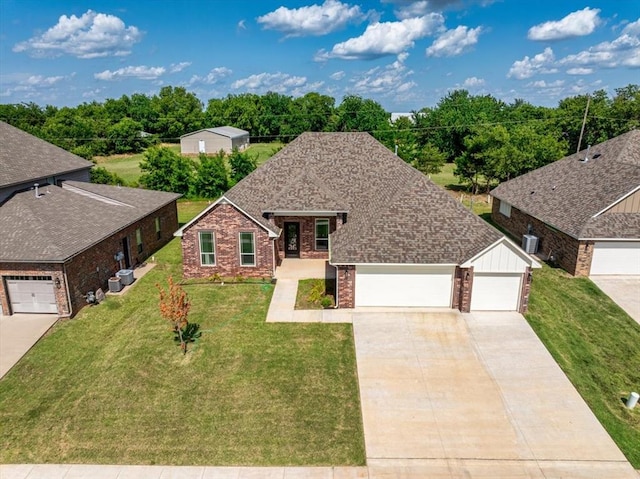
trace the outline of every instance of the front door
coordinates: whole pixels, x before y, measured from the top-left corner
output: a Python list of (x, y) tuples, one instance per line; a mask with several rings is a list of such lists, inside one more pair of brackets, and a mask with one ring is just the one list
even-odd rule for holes
[(300, 258), (300, 238), (299, 223), (295, 222), (284, 222), (285, 238), (285, 257), (290, 258)]

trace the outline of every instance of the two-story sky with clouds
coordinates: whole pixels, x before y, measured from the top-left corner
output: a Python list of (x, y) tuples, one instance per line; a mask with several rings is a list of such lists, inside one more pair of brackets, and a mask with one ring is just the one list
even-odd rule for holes
[(153, 95), (164, 86), (183, 86), (204, 101), (233, 94), (275, 92), (295, 97), (314, 91), (334, 97), (338, 104), (345, 95), (353, 94), (378, 101), (389, 112), (407, 112), (434, 105), (451, 90), (463, 88), (475, 95), (490, 94), (507, 102), (520, 98), (537, 105), (555, 106), (561, 98), (603, 89), (613, 95), (616, 88), (640, 82), (640, 0), (395, 0), (367, 1), (233, 0), (106, 0), (0, 0), (0, 103), (34, 102), (40, 105), (70, 106), (138, 93)]

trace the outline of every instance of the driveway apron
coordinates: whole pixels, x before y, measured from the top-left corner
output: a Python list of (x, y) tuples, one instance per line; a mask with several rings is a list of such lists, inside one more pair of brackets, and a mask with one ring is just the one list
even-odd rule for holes
[(515, 313), (462, 314), (451, 311), (446, 313), (356, 313), (353, 320), (367, 459), (370, 471), (402, 466), (410, 468), (416, 473), (442, 474), (442, 477), (465, 477), (486, 474), (490, 477), (546, 477), (558, 470), (568, 477), (637, 477), (635, 472), (522, 317)]

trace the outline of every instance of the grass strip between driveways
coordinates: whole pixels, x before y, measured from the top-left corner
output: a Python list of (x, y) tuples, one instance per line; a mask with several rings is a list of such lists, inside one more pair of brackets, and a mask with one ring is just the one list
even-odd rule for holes
[(561, 270), (545, 266), (542, 270), (535, 270), (530, 299), (529, 312), (525, 315), (532, 327), (599, 420), (635, 468), (640, 468), (640, 407), (630, 410), (624, 407), (624, 401), (631, 391), (637, 391), (640, 386), (640, 326), (602, 292), (588, 278), (573, 278)]
[[(99, 306), (84, 309), (75, 319), (57, 324), (0, 382), (0, 463), (60, 463), (222, 465), (360, 465), (366, 462), (351, 324), (266, 324), (265, 316), (274, 286), (261, 283), (184, 285), (192, 303), (190, 321), (200, 324), (204, 334), (184, 357), (158, 312), (157, 282), (165, 284), (168, 274), (180, 279), (180, 245), (176, 239), (155, 255), (158, 264), (123, 297), (109, 297)], [(181, 214), (180, 221), (186, 221), (189, 215)]]

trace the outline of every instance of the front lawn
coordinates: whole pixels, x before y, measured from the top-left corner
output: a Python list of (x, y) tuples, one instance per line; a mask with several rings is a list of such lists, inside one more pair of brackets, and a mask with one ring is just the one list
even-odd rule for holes
[(273, 287), (270, 283), (224, 284), (196, 284), (184, 286), (192, 301), (191, 321), (200, 323), (203, 335), (184, 357), (172, 340), (172, 334), (159, 315), (156, 282), (165, 284), (168, 274), (180, 279), (180, 250), (177, 238), (154, 256), (158, 264), (123, 297), (110, 297), (101, 305), (84, 309), (75, 319), (58, 324), (0, 382), (0, 463), (67, 463), (213, 465), (360, 465), (365, 463), (365, 454), (351, 324), (266, 324), (265, 318)]
[(630, 391), (637, 391), (640, 386), (640, 326), (602, 292), (588, 278), (573, 278), (561, 270), (545, 266), (542, 270), (535, 270), (530, 299), (529, 312), (525, 315), (532, 327), (599, 420), (635, 468), (640, 468), (640, 406), (631, 411), (625, 408), (623, 400), (627, 398)]

